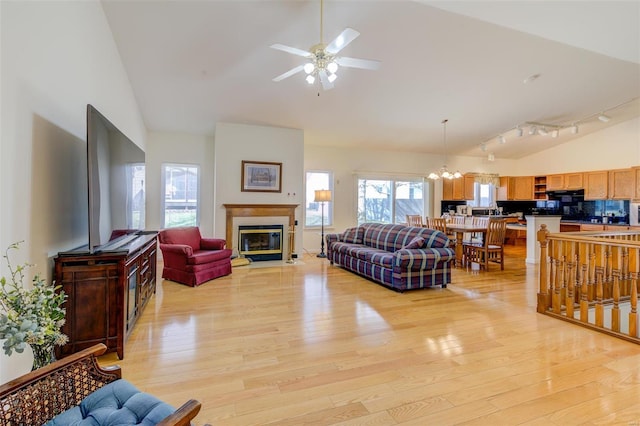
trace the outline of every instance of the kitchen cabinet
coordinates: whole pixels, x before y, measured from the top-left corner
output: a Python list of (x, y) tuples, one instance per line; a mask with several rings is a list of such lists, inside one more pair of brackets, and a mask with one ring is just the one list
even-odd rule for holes
[(633, 197), (634, 201), (640, 202), (640, 166), (633, 168), (634, 180), (634, 193)]
[(532, 176), (520, 176), (518, 177), (513, 177), (514, 181), (513, 200), (534, 200), (534, 180)]
[(506, 201), (523, 200), (527, 201), (534, 200), (534, 176), (519, 176), (517, 177), (500, 177), (500, 186), (497, 191), (497, 201)]
[(475, 176), (471, 175), (466, 175), (461, 178), (455, 179), (442, 179), (443, 189), (443, 193), (442, 200), (473, 200), (475, 196), (474, 186), (475, 182)]
[(584, 184), (583, 173), (568, 173), (564, 174), (547, 175), (547, 191), (564, 190), (575, 190), (584, 188)]
[(581, 225), (578, 223), (562, 223), (561, 221), (560, 228), (560, 232), (577, 232), (581, 231)]
[(536, 176), (532, 179), (534, 179), (534, 200), (547, 200), (548, 198), (546, 193), (547, 189), (547, 176)]
[(635, 181), (634, 170), (630, 169), (609, 170), (609, 191), (608, 195), (609, 199), (620, 200), (628, 200), (634, 197), (635, 189)]
[(595, 171), (593, 172), (585, 172), (584, 175), (585, 192), (584, 196), (585, 200), (603, 200), (607, 199), (608, 193), (608, 185), (609, 171)]
[(582, 224), (581, 227), (581, 231), (603, 231), (604, 229), (604, 225), (602, 224)]

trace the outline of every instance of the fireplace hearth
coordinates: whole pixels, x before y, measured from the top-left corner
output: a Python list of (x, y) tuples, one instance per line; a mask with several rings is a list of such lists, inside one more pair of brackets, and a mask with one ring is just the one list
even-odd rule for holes
[(238, 227), (238, 240), (239, 254), (254, 261), (283, 260), (283, 225), (247, 225)]

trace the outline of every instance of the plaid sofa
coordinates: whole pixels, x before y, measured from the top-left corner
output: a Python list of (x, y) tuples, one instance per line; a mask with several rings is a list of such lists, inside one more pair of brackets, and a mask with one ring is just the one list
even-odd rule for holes
[(360, 226), (348, 229), (341, 234), (326, 234), (327, 257), (332, 265), (335, 264), (400, 292), (407, 290), (437, 286), (445, 287), (451, 280), (451, 270), (455, 257), (455, 250), (450, 247), (450, 242), (445, 233), (432, 229), (392, 224), (365, 223)]

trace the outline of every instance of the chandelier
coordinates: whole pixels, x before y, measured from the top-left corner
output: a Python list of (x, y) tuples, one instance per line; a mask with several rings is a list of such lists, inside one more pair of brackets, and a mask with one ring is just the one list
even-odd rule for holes
[(428, 178), (433, 180), (444, 179), (455, 179), (459, 178), (463, 176), (461, 171), (449, 172), (446, 164), (447, 158), (446, 135), (446, 126), (449, 119), (445, 119), (442, 121), (443, 127), (443, 133), (444, 155), (444, 165), (438, 170), (429, 174)]

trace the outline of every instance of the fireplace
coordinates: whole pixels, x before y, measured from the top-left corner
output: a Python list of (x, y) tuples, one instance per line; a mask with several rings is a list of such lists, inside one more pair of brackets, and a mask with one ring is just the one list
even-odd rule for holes
[(247, 225), (245, 226), (239, 226), (238, 239), (239, 254), (254, 261), (282, 260), (283, 248), (282, 243), (283, 225)]

